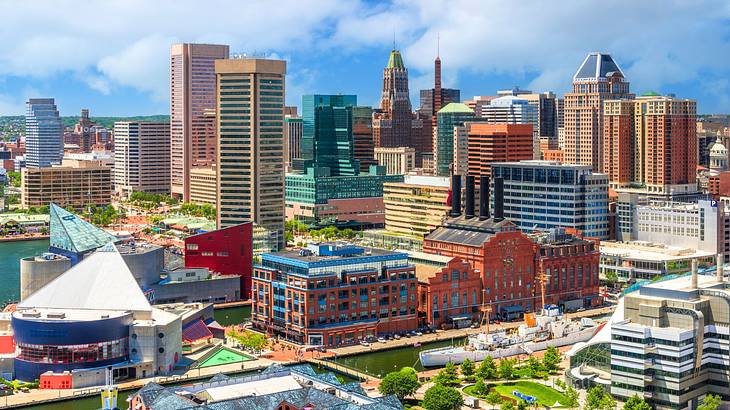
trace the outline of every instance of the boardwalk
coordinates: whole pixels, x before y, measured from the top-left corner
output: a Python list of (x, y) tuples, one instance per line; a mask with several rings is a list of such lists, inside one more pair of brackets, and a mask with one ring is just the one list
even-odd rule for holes
[(327, 369), (334, 372), (343, 374), (354, 379), (357, 379), (363, 382), (370, 382), (378, 380), (376, 377), (363, 373), (351, 368), (343, 366), (339, 364), (333, 362), (312, 358), (306, 360), (307, 362), (315, 366)]

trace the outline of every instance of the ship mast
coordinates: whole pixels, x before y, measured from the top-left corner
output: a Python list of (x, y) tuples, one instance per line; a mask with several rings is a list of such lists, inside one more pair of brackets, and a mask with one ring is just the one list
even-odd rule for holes
[(541, 310), (545, 308), (545, 286), (547, 282), (548, 284), (549, 279), (548, 275), (545, 274), (544, 263), (541, 259), (539, 264), (539, 268), (536, 275), (536, 278), (540, 285), (541, 293), (541, 303), (540, 310), (536, 309), (539, 313)]
[(482, 323), (480, 323), (480, 329), (485, 323), (486, 327), (486, 334), (489, 334), (489, 315), (492, 310), (491, 306), (487, 305), (486, 304), (486, 289), (482, 289), (483, 295), (482, 304), (480, 309), (482, 313)]

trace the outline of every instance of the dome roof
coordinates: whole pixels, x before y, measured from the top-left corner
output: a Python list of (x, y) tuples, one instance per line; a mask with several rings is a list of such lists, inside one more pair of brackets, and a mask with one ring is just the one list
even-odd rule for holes
[(728, 150), (727, 149), (723, 144), (719, 138), (718, 138), (713, 145), (712, 144), (709, 150), (711, 156), (718, 156), (727, 157)]

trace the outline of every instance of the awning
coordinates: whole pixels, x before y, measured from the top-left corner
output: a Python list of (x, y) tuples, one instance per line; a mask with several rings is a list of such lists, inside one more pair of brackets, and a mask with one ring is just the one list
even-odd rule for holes
[(512, 306), (502, 307), (501, 310), (506, 312), (509, 313), (520, 313), (524, 311), (523, 307), (518, 305), (514, 305), (516, 306)]
[(472, 319), (471, 315), (466, 314), (464, 315), (455, 316), (451, 318), (453, 321), (462, 320), (470, 320)]
[(224, 327), (220, 325), (217, 321), (213, 320), (206, 324), (208, 329), (219, 330), (224, 331), (225, 329)]
[(211, 332), (202, 320), (198, 319), (187, 326), (182, 330), (182, 338), (184, 342), (194, 342), (206, 339), (212, 338), (213, 336)]

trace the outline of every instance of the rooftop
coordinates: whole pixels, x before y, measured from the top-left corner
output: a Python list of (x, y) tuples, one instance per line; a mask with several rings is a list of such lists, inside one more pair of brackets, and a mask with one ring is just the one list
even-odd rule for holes
[(593, 79), (593, 80), (604, 79), (614, 73), (618, 74), (622, 77), (624, 77), (622, 70), (618, 66), (610, 54), (595, 52), (591, 52), (585, 59), (577, 71), (574, 76), (574, 81)]
[(600, 245), (600, 250), (602, 255), (620, 256), (626, 259), (645, 261), (672, 261), (706, 257), (712, 257), (714, 254), (710, 252), (671, 246), (649, 242), (641, 241), (624, 242), (602, 241)]
[(86, 221), (57, 205), (52, 202), (49, 207), (50, 213), (50, 247), (81, 254), (101, 247), (111, 242), (115, 242), (117, 238), (103, 230)]
[(388, 62), (386, 68), (389, 69), (405, 69), (405, 67), (400, 51), (393, 49), (390, 54)]
[(481, 220), (477, 217), (466, 219), (464, 215), (458, 217), (447, 219), (442, 226), (437, 228), (427, 235), (425, 239), (429, 240), (461, 244), (472, 246), (480, 246), (491, 239), (497, 233), (506, 230), (514, 229), (515, 225), (506, 219), (495, 222), (493, 218)]
[(462, 103), (452, 103), (454, 102), (448, 104), (444, 107), (439, 110), (437, 114), (463, 113), (469, 113), (474, 114), (474, 110), (473, 110), (466, 105)]
[(110, 242), (53, 280), (18, 304), (18, 309), (35, 309), (40, 308), (57, 309), (103, 310), (120, 311), (150, 311), (151, 307), (123, 258), (114, 245)]
[(405, 258), (407, 254), (376, 248), (366, 248), (347, 243), (331, 242), (312, 244), (306, 248), (300, 249), (287, 250), (274, 253), (263, 254), (262, 259), (283, 258), (303, 262), (306, 264), (328, 261), (341, 261), (345, 263), (350, 263), (350, 260), (356, 258), (369, 258), (381, 256), (389, 256)]

